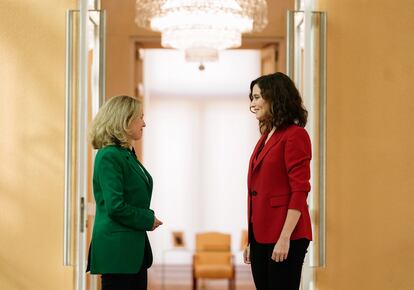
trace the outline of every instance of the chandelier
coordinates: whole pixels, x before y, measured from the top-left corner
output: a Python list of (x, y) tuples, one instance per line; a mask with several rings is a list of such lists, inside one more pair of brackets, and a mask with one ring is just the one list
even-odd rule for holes
[(200, 62), (217, 60), (219, 51), (224, 49), (235, 48), (241, 46), (241, 37), (242, 33), (251, 32), (255, 32), (263, 30), (267, 24), (267, 4), (265, 0), (136, 0), (136, 7), (137, 11), (135, 20), (138, 26), (161, 32), (161, 46), (178, 49), (185, 51), (187, 61), (196, 61)]

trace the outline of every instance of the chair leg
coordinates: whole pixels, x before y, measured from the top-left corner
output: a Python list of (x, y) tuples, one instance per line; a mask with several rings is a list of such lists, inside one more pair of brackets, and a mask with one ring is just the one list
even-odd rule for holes
[(236, 290), (235, 279), (236, 278), (233, 278), (229, 279), (229, 290)]
[(229, 290), (236, 290), (236, 274), (235, 269), (233, 264), (233, 274), (232, 278), (229, 279)]

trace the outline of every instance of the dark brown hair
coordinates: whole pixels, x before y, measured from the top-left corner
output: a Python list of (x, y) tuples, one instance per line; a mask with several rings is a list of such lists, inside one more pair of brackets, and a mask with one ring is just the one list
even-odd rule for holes
[(262, 98), (269, 103), (270, 109), (270, 118), (264, 120), (259, 123), (261, 133), (271, 130), (274, 126), (278, 130), (288, 127), (290, 125), (295, 124), (302, 127), (306, 126), (308, 113), (306, 109), (304, 108), (302, 99), (299, 92), (291, 79), (286, 75), (280, 72), (262, 76), (252, 81), (250, 85), (250, 92), (249, 97), (252, 102), (253, 97), (252, 92), (253, 87), (257, 84), (260, 89)]

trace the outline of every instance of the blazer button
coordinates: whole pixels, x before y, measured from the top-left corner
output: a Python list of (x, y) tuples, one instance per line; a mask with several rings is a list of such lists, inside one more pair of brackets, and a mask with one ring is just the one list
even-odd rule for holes
[(257, 194), (257, 192), (256, 191), (252, 191), (251, 194), (252, 196), (256, 196)]

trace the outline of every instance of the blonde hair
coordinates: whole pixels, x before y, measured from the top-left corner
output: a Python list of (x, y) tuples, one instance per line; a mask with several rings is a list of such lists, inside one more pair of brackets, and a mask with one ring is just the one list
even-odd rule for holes
[(130, 145), (128, 134), (129, 127), (132, 121), (139, 116), (142, 111), (142, 103), (134, 97), (128, 96), (115, 96), (108, 100), (100, 109), (91, 124), (89, 132), (89, 140), (93, 147), (93, 148), (98, 149), (111, 145), (118, 145), (122, 147), (128, 148)]

